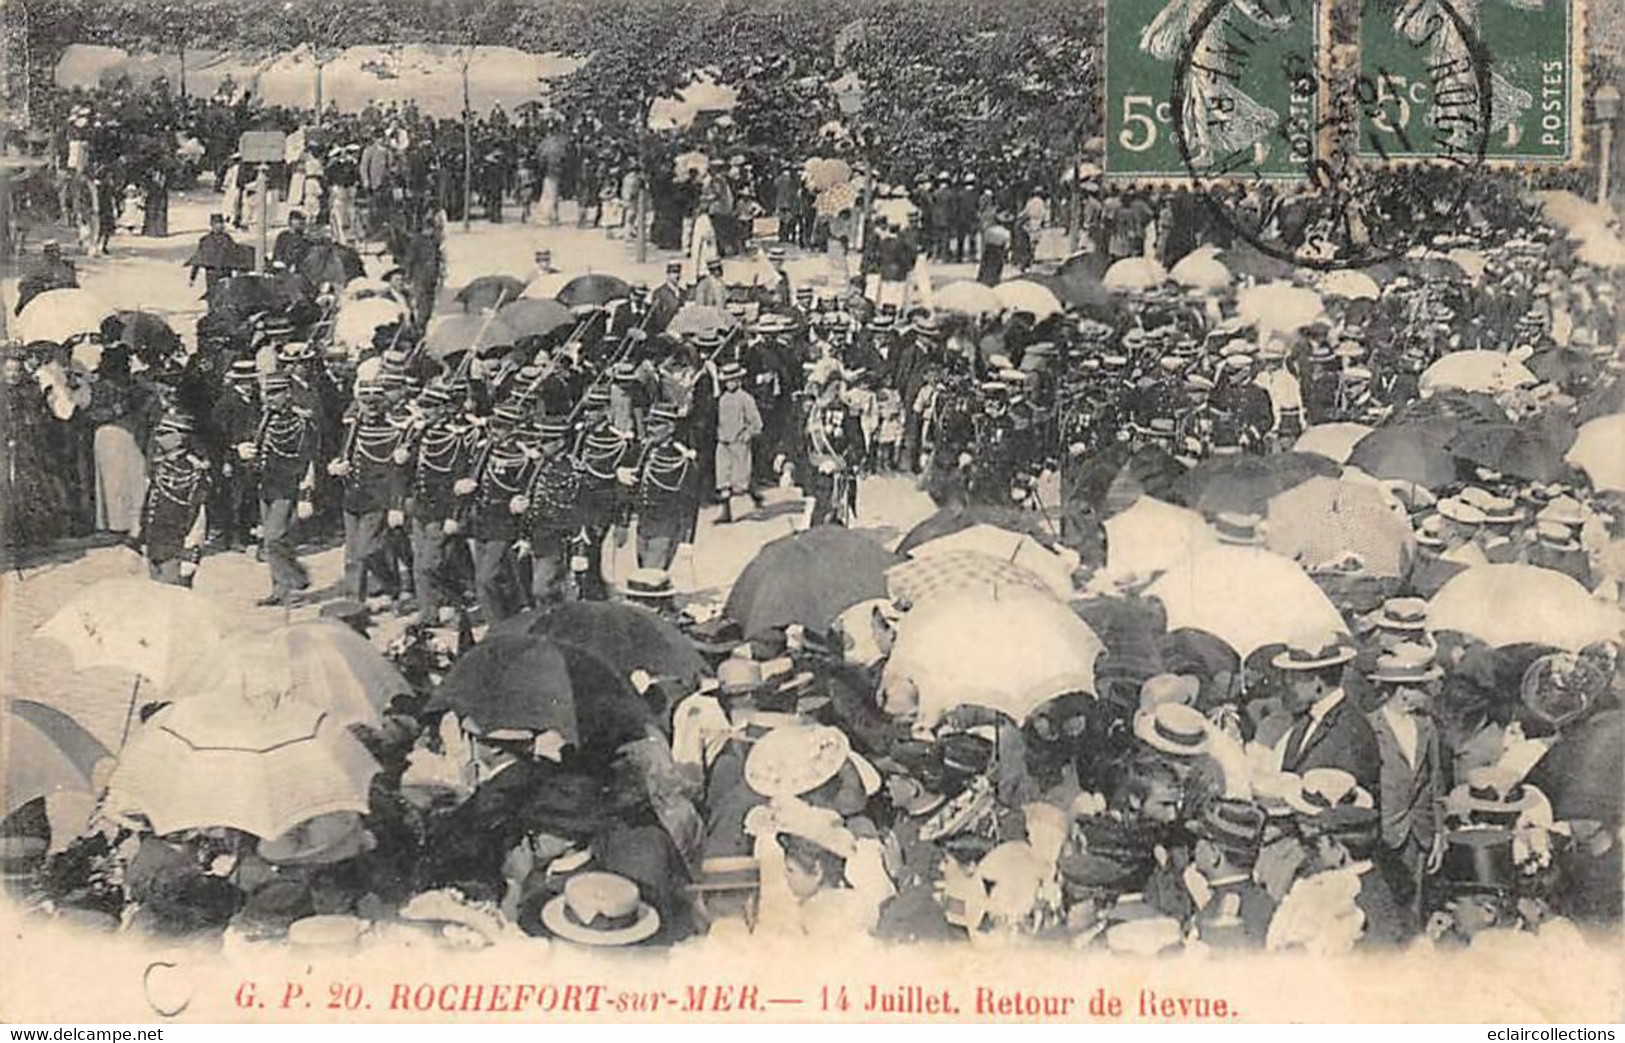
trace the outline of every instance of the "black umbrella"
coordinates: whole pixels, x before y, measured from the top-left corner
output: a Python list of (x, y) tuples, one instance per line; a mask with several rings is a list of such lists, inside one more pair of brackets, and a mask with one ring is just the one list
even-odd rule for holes
[[(141, 311), (120, 311), (104, 323), (103, 333), (111, 339), (118, 339), (130, 345), (143, 358), (166, 357), (182, 348), (181, 338), (169, 325), (164, 317), (156, 313)], [(110, 328), (114, 323), (118, 326), (116, 333)]]
[(257, 312), (281, 312), (314, 299), (314, 289), (307, 279), (297, 273), (284, 272), (269, 274), (245, 274), (218, 281), (208, 294), (209, 311), (228, 311), (244, 317)]
[(1452, 455), (1482, 467), (1523, 480), (1541, 482), (1553, 481), (1568, 469), (1563, 457), (1576, 439), (1575, 429), (1566, 419), (1550, 414), (1544, 414), (1519, 426), (1509, 423), (1471, 424), (1464, 427), (1445, 447)]
[(569, 307), (600, 306), (615, 300), (625, 299), (631, 296), (631, 286), (623, 280), (611, 275), (593, 273), (576, 277), (566, 284), (555, 297), (558, 301)]
[(545, 636), (560, 644), (573, 646), (591, 653), (626, 676), (640, 669), (655, 677), (672, 679), (683, 685), (695, 685), (708, 669), (692, 641), (676, 626), (645, 608), (624, 603), (580, 601), (520, 615), (498, 626), (503, 633), (516, 631)]
[(1212, 457), (1197, 465), (1178, 482), (1175, 489), (1176, 501), (1211, 517), (1224, 512), (1264, 514), (1271, 498), (1316, 476), (1339, 477), (1341, 469), (1335, 462), (1315, 454), (1283, 453), (1260, 457), (1245, 455)]
[(944, 507), (909, 531), (897, 546), (896, 551), (900, 554), (909, 554), (918, 546), (977, 525), (985, 524), (1013, 532), (1026, 534), (1045, 546), (1053, 548), (1056, 537), (1043, 515), (1036, 511), (988, 505), (965, 505)]
[(843, 610), (868, 599), (886, 596), (885, 570), (905, 560), (864, 535), (842, 527), (821, 526), (765, 544), (739, 576), (726, 601), (726, 615), (740, 624), (747, 636), (797, 623), (823, 632)]
[(567, 743), (579, 744), (581, 732), (578, 722), (576, 694), (564, 652), (550, 641), (526, 634), (492, 635), (457, 660), (430, 701), (430, 709), (448, 709), (471, 721), (482, 733), (511, 729), (533, 732), (557, 731)]
[(1610, 829), (1617, 828), (1621, 820), (1623, 791), (1620, 780), (1625, 779), (1625, 710), (1602, 711), (1566, 730), (1530, 773), (1528, 780), (1549, 798), (1556, 820), (1590, 819), (1602, 822)]
[(345, 244), (327, 242), (315, 244), (308, 250), (295, 267), (296, 271), (314, 285), (330, 283), (341, 287), (353, 279), (362, 277), (365, 273), (364, 265), (357, 251)]
[(520, 299), (525, 287), (521, 280), (507, 275), (485, 275), (477, 278), (459, 290), (454, 299), (467, 311), (473, 312), (497, 307)]
[(573, 328), (575, 320), (569, 308), (555, 300), (547, 299), (523, 298), (504, 305), (499, 310), (498, 315), (501, 322), (520, 336), (536, 336), (545, 337), (566, 328)]

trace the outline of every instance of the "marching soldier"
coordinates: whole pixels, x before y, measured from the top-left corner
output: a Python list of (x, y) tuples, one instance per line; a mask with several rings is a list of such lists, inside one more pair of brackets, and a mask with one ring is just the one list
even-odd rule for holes
[(405, 525), (406, 466), (410, 459), (406, 429), (389, 421), (385, 389), (374, 381), (357, 385), (355, 409), (346, 420), (342, 453), (328, 464), (328, 473), (343, 482), (342, 511), (345, 535), (344, 566), (346, 596), (364, 604), (367, 599), (367, 578), (369, 568), (384, 580), (384, 593), (393, 599), (399, 595), (399, 579), (393, 568), (382, 568), (385, 530)]
[(246, 447), (252, 447), (259, 426), (261, 413), (258, 390), (258, 376), (252, 359), (240, 359), (232, 362), (227, 374), (225, 391), (214, 404), (212, 417), (215, 429), (224, 442), (215, 500), (221, 534), (229, 547), (246, 546), (250, 541), (250, 531), (257, 522), (258, 502), (254, 472), (243, 452)]
[(808, 449), (806, 456), (807, 473), (800, 477), (804, 491), (813, 500), (811, 524), (849, 525), (856, 510), (858, 485), (855, 470), (857, 462), (862, 459), (864, 443), (860, 420), (843, 400), (841, 381), (833, 380), (822, 388), (808, 415), (806, 430)]
[[(467, 476), (473, 459), (475, 439), (473, 429), (454, 412), (451, 389), (441, 385), (430, 385), (419, 397), (421, 414), (411, 437), (412, 478), (410, 504), (414, 591), (418, 602), (419, 620), (425, 626), (438, 625), (440, 607), (447, 602), (448, 584), (446, 580), (447, 552), (462, 529), (461, 506), (473, 484)], [(468, 491), (459, 496), (459, 485)]]
[(573, 539), (580, 530), (579, 497), (581, 478), (576, 462), (570, 451), (571, 422), (561, 417), (541, 419), (537, 426), (540, 456), (527, 493), (526, 533), (531, 563), (531, 591), (533, 602), (538, 607), (569, 600)]
[(271, 593), (257, 603), (263, 606), (287, 605), (295, 592), (309, 588), (309, 574), (297, 558), (291, 531), (295, 520), (308, 520), (314, 513), (315, 464), (320, 452), (320, 437), (315, 416), (293, 402), (291, 380), (286, 373), (273, 373), (263, 379), (264, 406), (260, 427), (245, 459), (255, 461), (258, 465), (262, 544), (272, 583)]
[(153, 434), (158, 453), (154, 457), (143, 513), (142, 534), (146, 544), (146, 554), (152, 579), (168, 584), (190, 587), (201, 553), (206, 526), (205, 504), (209, 495), (211, 463), (193, 450), (192, 439), (196, 429), (195, 421), (188, 415), (171, 412), (162, 419)]
[(639, 568), (669, 571), (678, 544), (693, 543), (702, 493), (697, 451), (676, 434), (682, 416), (669, 404), (657, 404), (649, 411), (646, 430), (648, 442), (640, 463), (636, 495), (637, 523), (637, 558)]
[(506, 402), (494, 411), (487, 425), (489, 433), (474, 469), (473, 537), (476, 596), (488, 623), (498, 622), (517, 613), (520, 599), (513, 548), (520, 535), (520, 523), (530, 506), (526, 496), (537, 460), (531, 433), (523, 429), (524, 413), (519, 407)]
[(586, 429), (578, 442), (576, 456), (580, 470), (579, 507), (585, 544), (582, 550), (585, 561), (580, 580), (582, 598), (590, 600), (605, 600), (608, 594), (602, 570), (603, 542), (612, 529), (615, 533), (618, 546), (624, 543), (630, 518), (633, 488), (637, 482), (638, 447), (634, 432), (616, 427), (610, 418)]

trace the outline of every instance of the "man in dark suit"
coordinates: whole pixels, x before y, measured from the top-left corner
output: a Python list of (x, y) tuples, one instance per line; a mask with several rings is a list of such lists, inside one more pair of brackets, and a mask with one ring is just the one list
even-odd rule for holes
[(1381, 779), (1381, 754), (1371, 726), (1341, 686), (1342, 666), (1356, 656), (1354, 647), (1339, 638), (1326, 645), (1308, 642), (1309, 647), (1295, 643), (1271, 661), (1285, 676), (1287, 692), (1284, 705), (1293, 718), (1293, 725), (1275, 748), (1283, 771), (1299, 774), (1314, 768), (1336, 768), (1352, 774), (1360, 786), (1377, 797)]
[(683, 262), (674, 260), (667, 263), (665, 269), (665, 280), (652, 291), (650, 300), (651, 318), (649, 324), (649, 332), (654, 333), (663, 332), (684, 305), (684, 295), (680, 282)]
[(1381, 758), (1380, 789), (1374, 793), (1381, 806), (1381, 844), (1377, 851), (1377, 861), (1399, 901), (1414, 905), (1423, 875), (1437, 869), (1444, 850), (1440, 803), (1444, 794), (1444, 777), (1438, 732), (1429, 715), (1432, 699), (1431, 687), (1443, 676), (1428, 647), (1416, 644), (1403, 644), (1378, 659), (1369, 677), (1376, 688), (1379, 707), (1367, 716), (1377, 740)]

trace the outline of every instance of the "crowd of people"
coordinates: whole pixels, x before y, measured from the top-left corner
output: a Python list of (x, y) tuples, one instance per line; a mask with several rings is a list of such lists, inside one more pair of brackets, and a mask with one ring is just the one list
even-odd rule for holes
[[(196, 707), (161, 690), (144, 699), (89, 832), (51, 846), (39, 801), (8, 809), (8, 886), (40, 910), (94, 922), (258, 940), (329, 929), (496, 941), (519, 932), (599, 945), (669, 944), (724, 929), (984, 942), (1021, 936), (1146, 955), (1196, 946), (1322, 953), (1619, 928), (1621, 794), (1603, 766), (1621, 745), (1625, 489), (1617, 465), (1581, 453), (1588, 427), (1625, 411), (1613, 268), (1589, 261), (1563, 215), (1507, 191), (1418, 256), (1321, 278), (1230, 239), (1187, 194), (1106, 191), (1084, 226), (1095, 247), (1050, 270), (1007, 281), (1004, 255), (1029, 272), (1045, 200), (979, 224), (962, 170), (901, 189), (856, 274), (801, 285), (789, 272), (809, 191), (799, 165), (709, 167), (677, 209), (651, 184), (653, 245), (679, 251), (701, 217), (748, 216), (721, 189), (735, 177), (803, 201), (766, 203), (786, 241), (743, 263), (749, 237), (714, 219), (715, 246), (667, 264), (660, 286), (558, 270), (543, 251), (530, 278), (470, 285), (442, 315), (407, 255), (460, 205), (462, 128), (381, 112), (329, 121), (287, 184), (292, 214), (268, 275), (240, 275), (226, 206), (192, 261), (209, 289), (195, 344), (129, 315), (5, 348), (5, 531), (13, 549), (78, 528), (119, 532), (144, 553), (155, 583), (186, 588), (216, 553), (246, 547), (267, 565), (266, 606), (310, 603), (300, 545), (343, 539), (343, 599), (323, 606), (323, 640), (339, 644), (389, 611), (412, 619), (355, 730), (313, 734), (363, 761), (353, 807), (253, 828), (234, 820), (163, 829), (175, 793), (247, 782), (187, 777), (183, 758), (162, 797), (139, 768), (161, 731), (182, 735)], [(578, 150), (593, 134), (492, 115), (482, 123), (478, 198), (495, 221), (510, 190), (552, 220), (557, 199), (623, 197), (621, 160)], [(678, 596), (673, 571), (681, 546), (791, 487), (805, 503), (796, 534), (764, 549), (722, 605)], [(862, 533), (864, 479), (879, 472), (916, 476), (939, 510), (890, 552)], [(398, 268), (312, 280), (300, 274), (307, 253), (358, 239), (390, 239)], [(76, 293), (73, 266), (52, 253), (25, 288), (20, 329)], [(917, 253), (957, 262), (975, 241), (979, 278), (935, 286)], [(244, 721), (266, 709), (248, 687), (204, 693)], [(614, 576), (605, 558), (635, 535), (636, 570)], [(1028, 229), (1026, 246), (988, 231), (1004, 220)]]

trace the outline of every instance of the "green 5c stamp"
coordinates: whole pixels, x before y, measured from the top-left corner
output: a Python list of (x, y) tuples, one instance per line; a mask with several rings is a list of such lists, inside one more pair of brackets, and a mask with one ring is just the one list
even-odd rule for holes
[[(1111, 0), (1106, 6), (1106, 172), (1111, 177), (1188, 179), (1194, 166), (1210, 179), (1301, 180), (1317, 149), (1315, 96), (1293, 90), (1292, 62), (1315, 64), (1321, 13), (1319, 0), (1234, 0), (1214, 9), (1208, 0)], [(1182, 54), (1189, 57), (1182, 90), (1177, 84)]]
[(1582, 0), (1426, 0), (1368, 0), (1361, 9), (1359, 56), (1365, 106), (1358, 147), (1362, 157), (1384, 159), (1440, 158), (1459, 145), (1458, 135), (1438, 132), (1461, 110), (1467, 77), (1461, 75), (1474, 61), (1465, 41), (1475, 40), (1488, 69), (1489, 121), (1483, 147), (1485, 161), (1564, 163), (1578, 158), (1580, 152)]

